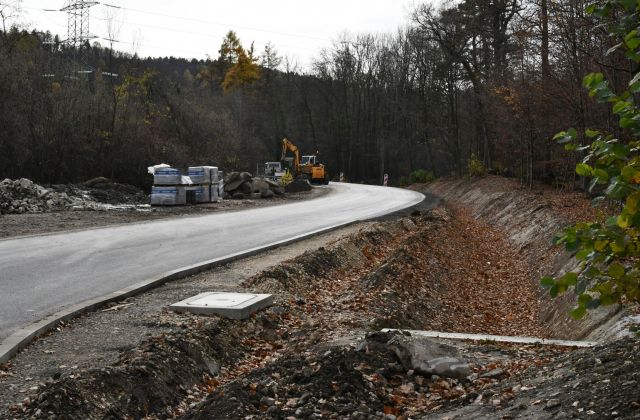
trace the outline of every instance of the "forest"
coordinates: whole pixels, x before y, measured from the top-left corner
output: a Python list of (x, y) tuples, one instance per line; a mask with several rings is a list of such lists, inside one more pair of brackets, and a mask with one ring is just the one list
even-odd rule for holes
[(408, 19), (396, 32), (383, 35), (361, 34), (344, 35), (314, 59), (313, 68), (302, 71), (278, 54), (277, 46), (269, 45), (262, 51), (255, 51), (250, 40), (240, 40), (231, 29), (221, 44), (210, 46), (215, 56), (208, 60), (188, 60), (174, 57), (146, 58), (120, 53), (113, 45), (87, 44), (79, 48), (70, 47), (51, 34), (12, 25), (7, 3), (0, 3), (0, 178), (27, 177), (41, 183), (80, 182), (98, 175), (139, 186), (148, 185), (147, 166), (163, 162), (178, 166), (214, 163), (226, 171), (239, 170), (254, 171), (262, 162), (279, 159), (279, 141), (287, 135), (307, 154), (318, 153), (334, 180), (341, 171), (349, 181), (379, 184), (386, 172), (395, 186), (416, 169), (443, 176), (490, 172), (520, 178), (525, 186), (537, 179), (564, 189), (582, 186), (574, 168), (581, 155), (567, 152), (553, 138), (557, 132), (574, 126), (579, 134), (588, 129), (601, 129), (620, 135), (615, 117), (606, 106), (593, 103), (582, 81), (584, 74), (602, 71), (614, 90), (625, 88), (637, 68), (624, 54), (612, 52), (617, 41), (609, 36), (609, 28), (584, 11), (588, 3), (577, 0), (464, 0), (437, 7), (427, 4), (417, 5)]

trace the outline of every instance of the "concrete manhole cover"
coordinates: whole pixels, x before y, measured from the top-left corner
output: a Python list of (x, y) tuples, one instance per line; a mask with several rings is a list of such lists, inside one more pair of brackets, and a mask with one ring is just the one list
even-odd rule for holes
[(241, 319), (248, 318), (252, 313), (265, 308), (273, 304), (273, 296), (269, 294), (235, 293), (215, 292), (209, 292), (207, 293), (202, 293), (171, 305), (169, 308), (177, 312), (189, 312), (197, 314), (214, 315), (220, 315), (228, 318), (237, 319)]

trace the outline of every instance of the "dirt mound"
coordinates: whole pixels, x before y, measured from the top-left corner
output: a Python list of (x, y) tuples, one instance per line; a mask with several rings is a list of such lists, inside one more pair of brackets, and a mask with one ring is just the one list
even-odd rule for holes
[(352, 348), (336, 348), (322, 352), (292, 356), (254, 372), (224, 387), (207, 399), (205, 403), (184, 417), (189, 419), (232, 418), (243, 418), (247, 416), (258, 416), (262, 418), (282, 418), (294, 415), (299, 418), (312, 418), (334, 413), (353, 418), (366, 418), (369, 414), (379, 416), (383, 414), (386, 405), (395, 405), (381, 388), (383, 383), (392, 382), (405, 373), (393, 353), (389, 350), (368, 353), (356, 351)]
[(143, 191), (136, 187), (131, 185), (114, 182), (106, 178), (95, 178), (84, 183), (78, 187), (84, 188), (92, 199), (97, 202), (115, 205), (122, 204), (128, 204), (132, 205), (139, 204), (148, 204), (148, 196)]
[(286, 192), (293, 193), (299, 192), (310, 191), (312, 188), (308, 180), (296, 178), (289, 184), (285, 187)]
[(79, 372), (44, 386), (35, 399), (24, 403), (26, 416), (61, 418), (139, 418), (149, 415), (166, 416), (172, 414), (172, 408), (187, 396), (189, 388), (202, 382), (203, 377), (218, 375), (220, 365), (236, 359), (243, 349), (238, 338), (225, 322), (210, 320), (203, 326), (199, 320), (183, 326), (182, 331), (149, 339), (138, 348), (122, 354), (118, 362), (110, 367)]

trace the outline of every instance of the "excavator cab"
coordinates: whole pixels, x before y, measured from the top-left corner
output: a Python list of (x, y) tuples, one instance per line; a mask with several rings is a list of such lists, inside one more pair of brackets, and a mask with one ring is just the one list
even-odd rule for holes
[(311, 155), (307, 156), (302, 156), (301, 163), (301, 165), (315, 165), (316, 163), (317, 157), (314, 155)]

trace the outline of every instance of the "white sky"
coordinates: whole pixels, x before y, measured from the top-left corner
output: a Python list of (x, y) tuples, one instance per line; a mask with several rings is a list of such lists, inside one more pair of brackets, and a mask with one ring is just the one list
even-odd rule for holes
[[(323, 47), (327, 47), (343, 33), (389, 33), (408, 23), (411, 10), (417, 0), (212, 0), (187, 0), (181, 1), (159, 0), (105, 0), (104, 3), (122, 7), (118, 9), (98, 5), (91, 8), (90, 30), (92, 35), (107, 38), (108, 34), (106, 18), (112, 15), (117, 29), (116, 39), (122, 41), (113, 48), (129, 52), (136, 52), (141, 56), (172, 56), (203, 59), (208, 55), (215, 58), (224, 35), (231, 29), (236, 32), (247, 49), (254, 40), (257, 52), (262, 51), (266, 43), (271, 41), (280, 55), (288, 57), (299, 64), (303, 70), (307, 68)], [(22, 0), (22, 23), (32, 29), (47, 30), (66, 38), (67, 15), (62, 12), (45, 12), (40, 9), (59, 9), (65, 4), (65, 0)], [(107, 45), (108, 41), (98, 40), (103, 45)]]

